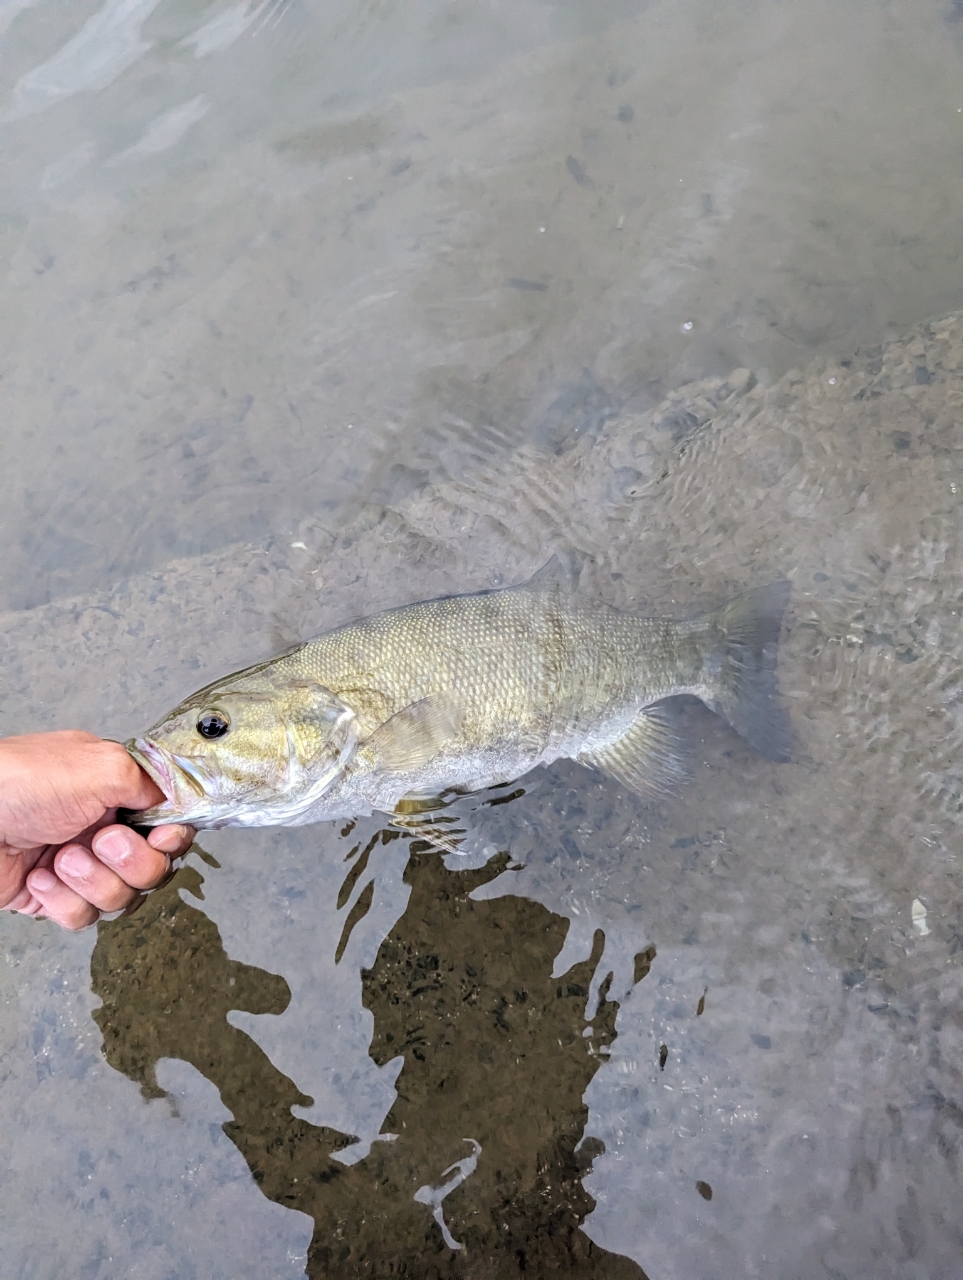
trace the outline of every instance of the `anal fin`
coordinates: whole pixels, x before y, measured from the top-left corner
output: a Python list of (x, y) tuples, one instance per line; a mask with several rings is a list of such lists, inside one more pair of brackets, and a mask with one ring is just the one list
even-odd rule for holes
[(681, 725), (680, 709), (676, 700), (668, 699), (645, 708), (626, 732), (610, 745), (594, 751), (579, 753), (578, 760), (601, 770), (644, 798), (655, 799), (671, 795), (686, 781), (690, 770), (690, 759)]

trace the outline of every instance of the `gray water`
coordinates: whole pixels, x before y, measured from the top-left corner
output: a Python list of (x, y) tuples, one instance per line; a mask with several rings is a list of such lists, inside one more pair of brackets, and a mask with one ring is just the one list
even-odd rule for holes
[(206, 680), (357, 614), (427, 596), (524, 580), (555, 551), (574, 563), (578, 590), (642, 613), (688, 615), (778, 575), (794, 583), (779, 667), (798, 742), (790, 765), (761, 760), (709, 715), (690, 709), (701, 767), (682, 795), (656, 807), (571, 764), (457, 806), (467, 852), (445, 858), (382, 834), (379, 824), (203, 834), (180, 875), (133, 916), (74, 937), (18, 916), (2, 917), (0, 1275), (14, 1277), (420, 1276), (955, 1277), (963, 1273), (960, 1148), (963, 1095), (960, 672), (963, 329), (963, 15), (950, 3), (361, 3), (0, 0), (0, 234), (3, 242), (0, 625), (0, 734), (74, 725), (125, 738)]

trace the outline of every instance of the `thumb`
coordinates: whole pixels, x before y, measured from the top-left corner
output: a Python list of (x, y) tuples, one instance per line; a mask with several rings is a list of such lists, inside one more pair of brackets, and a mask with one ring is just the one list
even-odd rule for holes
[(137, 763), (122, 744), (111, 741), (103, 744), (111, 748), (112, 776), (110, 786), (109, 807), (136, 810), (149, 808), (165, 800), (165, 795), (155, 782)]

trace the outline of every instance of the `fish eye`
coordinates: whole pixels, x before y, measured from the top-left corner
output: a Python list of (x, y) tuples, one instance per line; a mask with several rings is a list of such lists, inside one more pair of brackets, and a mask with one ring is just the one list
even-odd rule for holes
[(200, 735), (206, 739), (216, 739), (224, 736), (230, 728), (230, 721), (225, 715), (215, 712), (204, 714), (197, 722), (196, 727)]

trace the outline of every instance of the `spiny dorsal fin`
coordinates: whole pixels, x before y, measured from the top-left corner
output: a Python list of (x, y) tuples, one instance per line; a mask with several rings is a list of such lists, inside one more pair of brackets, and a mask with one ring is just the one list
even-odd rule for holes
[(389, 772), (406, 773), (423, 767), (436, 757), (445, 745), (458, 735), (464, 715), (453, 694), (443, 693), (430, 696), (406, 707), (381, 725), (367, 740), (365, 745), (374, 755), (377, 767)]
[(646, 707), (630, 728), (612, 744), (599, 750), (580, 753), (578, 759), (603, 771), (645, 798), (651, 799), (672, 795), (688, 776), (688, 753), (685, 747), (678, 710), (671, 699)]

